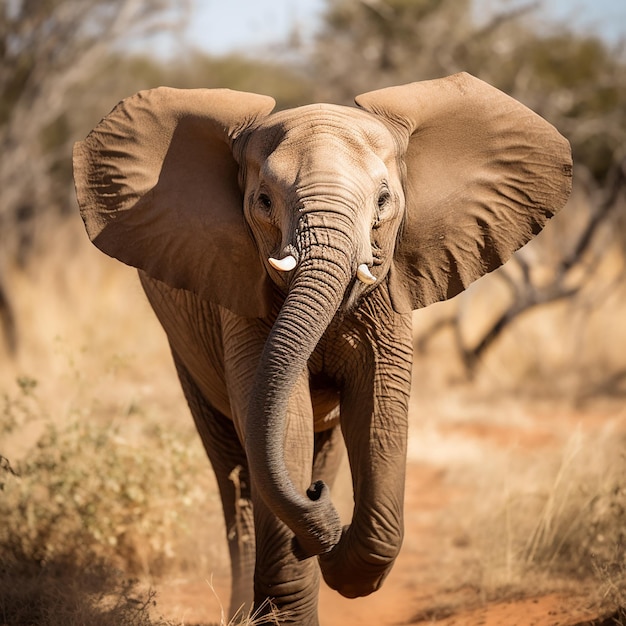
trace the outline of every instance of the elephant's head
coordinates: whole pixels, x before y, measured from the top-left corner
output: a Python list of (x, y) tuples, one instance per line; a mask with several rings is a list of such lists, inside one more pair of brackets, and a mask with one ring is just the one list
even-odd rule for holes
[(358, 96), (356, 108), (318, 104), (271, 114), (274, 102), (268, 97), (222, 90), (177, 90), (162, 88), (137, 94), (121, 103), (75, 150), (75, 171), (78, 199), (90, 238), (103, 251), (176, 288), (187, 289), (244, 317), (269, 317), (276, 290), (286, 296), (266, 344), (253, 388), (245, 431), (256, 443), (247, 447), (251, 470), (268, 505), (292, 528), (305, 554), (321, 554), (333, 548), (342, 532), (323, 485), (317, 485), (304, 495), (294, 488), (282, 459), (282, 429), (289, 395), (315, 347), (339, 309), (350, 310), (367, 293), (384, 285), (397, 312), (403, 313), (455, 295), (480, 276), (498, 267), (542, 228), (567, 199), (572, 179), (569, 145), (550, 124), (510, 97), (465, 73), (451, 77), (381, 90)]

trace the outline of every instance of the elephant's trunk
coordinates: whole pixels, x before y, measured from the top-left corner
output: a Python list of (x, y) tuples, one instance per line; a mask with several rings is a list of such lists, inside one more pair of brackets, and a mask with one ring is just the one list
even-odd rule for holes
[(342, 535), (339, 517), (330, 499), (328, 487), (320, 481), (311, 486), (306, 495), (294, 485), (285, 461), (285, 431), (289, 400), (298, 379), (304, 373), (309, 358), (341, 304), (356, 269), (353, 259), (354, 244), (347, 228), (345, 236), (335, 230), (333, 237), (341, 240), (330, 245), (328, 241), (320, 241), (325, 229), (321, 228), (309, 230), (306, 239), (311, 243), (300, 248), (300, 262), (290, 290), (266, 343), (255, 378), (246, 425), (246, 447), (251, 473), (255, 480), (256, 487), (266, 504), (295, 534), (302, 556), (311, 556), (328, 552), (336, 545)]

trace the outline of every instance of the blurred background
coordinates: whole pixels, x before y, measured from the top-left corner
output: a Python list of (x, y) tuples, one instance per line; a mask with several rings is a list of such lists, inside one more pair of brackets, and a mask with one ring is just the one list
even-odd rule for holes
[[(0, 587), (15, 591), (18, 569), (30, 580), (45, 567), (58, 567), (54, 575), (101, 560), (153, 584), (192, 573), (204, 580), (211, 571), (228, 578), (218, 500), (170, 361), (165, 339), (141, 294), (134, 271), (104, 257), (87, 242), (74, 199), (71, 164), (72, 143), (83, 138), (122, 98), (151, 87), (224, 87), (272, 95), (281, 109), (317, 101), (351, 104), (355, 95), (378, 88), (468, 71), (512, 95), (554, 124), (571, 141), (575, 165), (572, 199), (541, 235), (503, 267), (451, 301), (414, 313), (415, 358), (410, 461), (444, 468), (447, 482), (458, 485), (462, 474), (497, 510), (507, 512), (516, 486), (486, 483), (485, 475), (523, 478), (527, 519), (518, 521), (519, 535), (512, 535), (509, 515), (502, 546), (481, 552), (484, 516), (475, 506), (465, 526), (450, 532), (459, 539), (454, 549), (473, 549), (483, 602), (521, 584), (529, 567), (600, 590), (612, 588), (611, 606), (625, 606), (623, 531), (626, 508), (623, 472), (623, 402), (626, 392), (626, 4), (620, 0), (537, 1), (519, 0), (233, 0), (229, 3), (197, 0), (2, 0), (0, 16), (0, 518)], [(78, 594), (92, 599), (108, 584), (116, 598), (134, 598), (138, 592), (128, 581), (102, 572)], [(576, 471), (562, 493), (564, 467), (593, 467), (593, 486)], [(522, 449), (533, 478), (511, 462), (510, 448)], [(436, 527), (449, 529), (450, 510), (439, 507)], [(127, 604), (119, 599), (117, 623), (128, 623)], [(0, 593), (0, 617), (15, 597)], [(506, 452), (506, 465), (485, 466), (485, 454), (493, 462)], [(499, 535), (489, 526), (490, 542)]]

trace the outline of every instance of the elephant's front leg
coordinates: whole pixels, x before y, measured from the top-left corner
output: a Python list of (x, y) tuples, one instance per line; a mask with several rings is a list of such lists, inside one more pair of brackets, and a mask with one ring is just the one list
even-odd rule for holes
[(231, 564), (231, 591), (229, 611), (229, 617), (247, 613), (252, 606), (253, 600), (252, 596), (255, 555), (253, 520), (247, 462), (244, 450), (239, 441), (233, 422), (208, 403), (179, 356), (173, 351), (174, 361), (182, 388), (194, 419), (195, 424), (215, 473), (221, 497)]
[[(294, 544), (294, 534), (265, 504), (255, 488), (255, 476), (252, 480), (256, 539), (255, 604), (259, 609), (268, 598), (280, 612), (280, 624), (297, 624), (301, 626), (314, 626), (318, 624), (317, 609), (319, 585), (319, 567), (315, 558), (301, 559), (297, 556), (297, 548)], [(286, 464), (293, 481), (304, 494), (311, 483), (314, 445), (313, 418), (307, 373), (303, 372), (290, 399), (284, 445)], [(266, 604), (262, 612), (269, 610)]]
[(346, 339), (351, 350), (345, 352), (342, 380), (341, 423), (352, 473), (354, 496), (354, 509), (352, 523), (344, 532), (341, 541), (330, 553), (320, 556), (320, 563), (325, 580), (333, 588), (348, 597), (364, 596), (377, 590), (389, 572), (399, 552), (403, 537), (403, 508), (406, 455), (408, 402), (410, 390), (412, 352), (410, 320), (390, 313), (383, 329), (375, 322), (366, 322)]

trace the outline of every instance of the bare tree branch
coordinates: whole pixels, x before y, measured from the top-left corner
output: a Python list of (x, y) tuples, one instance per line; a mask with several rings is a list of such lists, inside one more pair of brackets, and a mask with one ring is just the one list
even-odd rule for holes
[[(22, 235), (40, 216), (61, 212), (70, 197), (56, 192), (52, 166), (58, 162), (53, 150), (65, 150), (64, 160), (70, 162), (69, 142), (71, 127), (68, 133), (68, 144), (46, 145), (46, 132), (64, 116), (70, 126), (72, 121), (71, 111), (80, 111), (80, 99), (90, 95), (87, 88), (99, 64), (111, 53), (125, 44), (131, 35), (134, 39), (148, 35), (156, 29), (175, 29), (184, 25), (190, 6), (190, 0), (176, 4), (171, 0), (157, 0), (147, 3), (136, 0), (15, 0), (0, 7), (0, 191), (0, 269), (24, 254), (24, 243), (33, 239)], [(0, 319), (10, 347), (16, 345), (14, 316), (10, 306), (10, 298), (0, 271)]]

